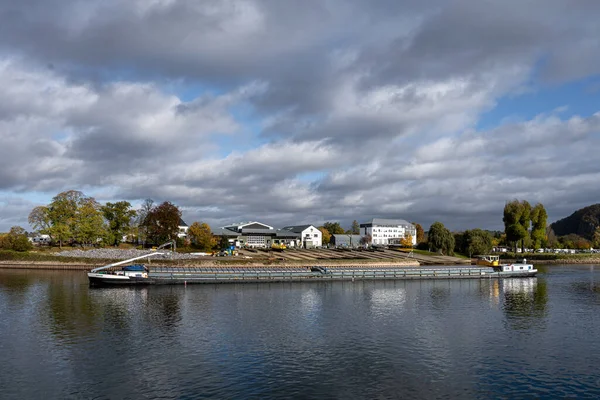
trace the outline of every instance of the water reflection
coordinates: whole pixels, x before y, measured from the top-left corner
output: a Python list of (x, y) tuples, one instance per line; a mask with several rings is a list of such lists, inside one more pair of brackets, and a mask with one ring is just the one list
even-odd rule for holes
[(503, 308), (508, 322), (511, 323), (514, 329), (530, 329), (536, 322), (543, 321), (547, 313), (547, 301), (548, 303), (547, 282), (543, 279), (534, 278), (523, 278), (503, 279), (500, 283), (499, 291), (503, 294)]

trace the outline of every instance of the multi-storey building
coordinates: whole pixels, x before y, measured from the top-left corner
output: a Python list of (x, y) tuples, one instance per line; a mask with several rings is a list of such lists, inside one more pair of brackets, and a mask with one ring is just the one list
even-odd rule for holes
[(402, 219), (389, 219), (373, 218), (372, 221), (366, 223), (360, 224), (360, 232), (362, 236), (370, 235), (371, 239), (371, 244), (377, 245), (400, 244), (400, 240), (405, 238), (411, 235), (413, 245), (416, 245), (416, 229), (414, 225)]

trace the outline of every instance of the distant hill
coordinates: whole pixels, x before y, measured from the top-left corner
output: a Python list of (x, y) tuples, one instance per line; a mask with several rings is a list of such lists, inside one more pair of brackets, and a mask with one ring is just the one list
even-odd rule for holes
[(592, 239), (595, 230), (600, 224), (600, 204), (595, 204), (575, 211), (572, 215), (557, 221), (550, 225), (556, 236), (562, 236), (570, 234), (576, 234), (590, 240)]

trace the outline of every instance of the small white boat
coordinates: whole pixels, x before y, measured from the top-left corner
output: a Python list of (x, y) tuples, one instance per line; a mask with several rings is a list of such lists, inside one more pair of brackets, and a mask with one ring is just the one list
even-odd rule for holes
[(153, 283), (153, 279), (149, 277), (147, 268), (142, 264), (124, 265), (120, 271), (103, 271), (106, 269), (129, 263), (140, 259), (165, 254), (161, 252), (156, 252), (110, 264), (91, 270), (87, 275), (91, 286), (105, 286), (128, 285), (141, 285)]
[(493, 269), (498, 276), (507, 277), (528, 277), (537, 275), (538, 270), (534, 268), (533, 264), (528, 264), (525, 258), (524, 260), (519, 260), (515, 263), (507, 264), (501, 264)]

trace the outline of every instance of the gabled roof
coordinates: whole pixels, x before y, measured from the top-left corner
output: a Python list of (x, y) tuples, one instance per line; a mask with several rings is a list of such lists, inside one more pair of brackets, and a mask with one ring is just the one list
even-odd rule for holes
[(312, 225), (308, 224), (310, 225), (306, 225), (288, 226), (284, 227), (280, 230), (286, 230), (291, 232), (300, 233), (308, 228), (313, 227), (316, 229), (318, 229)]
[(188, 225), (184, 222), (182, 218), (180, 218), (179, 221), (178, 226), (183, 226), (187, 227)]
[(254, 225), (260, 225), (265, 227), (268, 229), (274, 229), (273, 227), (266, 224), (255, 221), (250, 221), (246, 222), (243, 222), (231, 224), (227, 225), (221, 228), (230, 229), (241, 229), (245, 227), (245, 226)]

